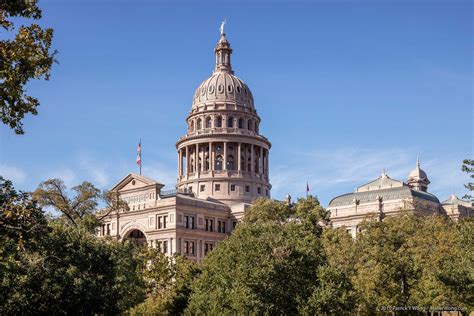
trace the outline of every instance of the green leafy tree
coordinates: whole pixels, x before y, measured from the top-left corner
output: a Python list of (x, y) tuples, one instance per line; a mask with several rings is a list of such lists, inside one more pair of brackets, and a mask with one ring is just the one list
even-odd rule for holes
[[(37, 115), (37, 108), (40, 104), (38, 99), (26, 94), (25, 87), (29, 80), (42, 78), (49, 79), (51, 66), (55, 61), (54, 57), (57, 52), (51, 49), (53, 30), (49, 28), (44, 29), (35, 23), (20, 26), (15, 36), (11, 39), (0, 39), (0, 114), (1, 120), (18, 134), (23, 134), (23, 118), (27, 114)], [(15, 28), (12, 18), (21, 18), (39, 20), (43, 14), (37, 4), (37, 0), (0, 0), (0, 26), (6, 31), (11, 33)]]
[(159, 249), (144, 247), (140, 255), (142, 266), (142, 276), (146, 285), (147, 293), (147, 299), (142, 303), (131, 309), (129, 313), (133, 315), (149, 315), (166, 314), (177, 315), (182, 314), (187, 306), (189, 297), (191, 290), (190, 286), (198, 272), (197, 265), (192, 261), (180, 255), (175, 255), (171, 257), (165, 255)]
[[(93, 228), (104, 218), (112, 212), (122, 209), (127, 210), (128, 206), (125, 202), (120, 199), (117, 192), (111, 191), (106, 191), (102, 192), (91, 183), (86, 181), (79, 185), (72, 188), (74, 195), (71, 199), (67, 193), (67, 188), (61, 179), (51, 179), (41, 183), (33, 193), (34, 198), (38, 201), (41, 206), (46, 207), (51, 207), (62, 214), (69, 224), (76, 226), (83, 224), (89, 228)], [(97, 213), (99, 202), (103, 202), (106, 206), (102, 212)]]
[[(193, 285), (187, 313), (196, 314), (206, 313), (211, 314), (295, 314), (307, 303), (318, 283), (318, 272), (324, 261), (317, 227), (321, 218), (313, 219), (313, 213), (319, 213), (319, 204), (300, 200), (298, 204), (290, 208), (278, 202), (270, 201), (259, 201), (245, 214), (244, 219), (227, 239), (220, 243), (218, 247), (205, 258), (201, 264), (201, 273)], [(276, 213), (271, 213), (273, 206)], [(297, 211), (302, 216), (296, 216)]]
[[(462, 167), (462, 171), (468, 173), (471, 180), (474, 178), (474, 159), (464, 159)], [(465, 184), (465, 188), (470, 192), (474, 190), (474, 183), (472, 182), (468, 182), (470, 183)], [(465, 195), (464, 194), (463, 198), (468, 199), (474, 202), (474, 197), (470, 194), (469, 193)]]
[(67, 314), (116, 314), (124, 312), (144, 299), (144, 283), (140, 274), (141, 262), (136, 255), (137, 247), (130, 243), (120, 243), (110, 240), (97, 238), (83, 227), (66, 225), (64, 221), (52, 220), (48, 221), (43, 212), (30, 194), (15, 191), (10, 181), (0, 178), (0, 251), (2, 258), (0, 262), (0, 315), (42, 314), (46, 315)]
[(363, 233), (359, 234), (355, 242), (356, 262), (354, 266), (355, 273), (352, 277), (353, 285), (358, 294), (358, 309), (363, 312), (373, 312), (382, 306), (415, 306), (424, 308), (428, 311), (432, 308), (447, 306), (455, 306), (467, 309), (472, 309), (473, 295), (473, 275), (472, 242), (473, 226), (464, 222), (457, 224), (442, 216), (428, 216), (422, 217), (410, 214), (386, 219), (382, 222), (378, 221), (368, 221), (362, 224)]

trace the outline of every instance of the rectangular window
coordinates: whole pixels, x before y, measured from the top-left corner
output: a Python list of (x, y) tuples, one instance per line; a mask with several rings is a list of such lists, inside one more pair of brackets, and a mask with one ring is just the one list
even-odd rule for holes
[(163, 227), (163, 225), (162, 218), (163, 220), (162, 216), (158, 216), (158, 229), (164, 228)]
[(245, 189), (246, 192), (250, 192), (250, 187), (251, 186), (247, 185), (246, 184)]
[(259, 186), (257, 189), (258, 194), (261, 194), (261, 189)]
[(107, 224), (107, 235), (110, 235), (110, 224)]
[(218, 221), (218, 232), (221, 233), (225, 233), (226, 231), (226, 225), (225, 221)]
[(208, 253), (209, 252), (213, 250), (213, 244), (211, 243), (205, 243), (205, 245), (204, 254), (207, 255)]
[(185, 224), (185, 228), (195, 229), (195, 217), (190, 215), (186, 215), (184, 216)]
[(235, 184), (231, 184), (230, 189), (232, 192), (236, 191), (236, 187)]
[(200, 192), (204, 192), (205, 190), (205, 185), (201, 185), (200, 188)]
[(212, 233), (213, 229), (213, 225), (214, 221), (213, 219), (207, 219), (206, 217), (205, 222), (205, 230), (207, 231), (211, 231)]
[(215, 184), (215, 191), (220, 191), (220, 184)]
[(166, 228), (167, 226), (167, 222), (168, 216), (163, 216), (163, 228)]
[(163, 241), (163, 253), (167, 253), (168, 251), (168, 241)]
[(233, 224), (233, 228), (234, 230), (237, 224), (237, 221), (233, 221), (232, 226)]
[(185, 254), (189, 254), (189, 243), (188, 241), (184, 241), (184, 246)]
[(189, 248), (190, 246), (189, 252), (191, 255), (195, 255), (195, 242), (189, 242)]

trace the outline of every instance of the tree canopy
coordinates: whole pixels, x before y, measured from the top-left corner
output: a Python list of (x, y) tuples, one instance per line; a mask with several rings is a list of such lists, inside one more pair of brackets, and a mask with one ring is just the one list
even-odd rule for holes
[[(25, 87), (29, 80), (43, 78), (49, 81), (51, 66), (55, 61), (54, 57), (57, 52), (52, 50), (53, 29), (49, 28), (44, 29), (34, 22), (29, 25), (21, 25), (13, 39), (0, 39), (0, 115), (2, 122), (11, 128), (16, 134), (24, 134), (23, 119), (26, 114), (38, 115), (37, 108), (40, 104), (39, 100), (27, 94)], [(42, 18), (42, 12), (37, 4), (38, 0), (0, 0), (0, 26), (4, 31), (11, 32), (16, 29), (12, 18), (32, 19), (36, 21)]]

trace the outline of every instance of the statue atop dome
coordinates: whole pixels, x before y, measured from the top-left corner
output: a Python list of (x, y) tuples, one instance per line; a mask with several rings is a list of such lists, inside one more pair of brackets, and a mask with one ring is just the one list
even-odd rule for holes
[(221, 35), (222, 35), (226, 34), (224, 32), (224, 27), (226, 23), (226, 19), (224, 19), (221, 24), (220, 28), (219, 28)]

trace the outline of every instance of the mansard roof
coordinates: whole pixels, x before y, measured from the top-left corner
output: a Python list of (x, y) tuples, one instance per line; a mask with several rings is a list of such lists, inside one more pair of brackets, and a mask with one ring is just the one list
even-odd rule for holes
[(329, 204), (330, 207), (354, 204), (356, 201), (360, 203), (374, 202), (380, 199), (385, 200), (383, 201), (398, 199), (406, 199), (414, 197), (433, 202), (440, 203), (436, 196), (427, 192), (420, 191), (411, 189), (408, 185), (401, 181), (392, 179), (383, 171), (381, 175), (376, 179), (358, 187), (354, 193), (343, 194), (332, 199)]

